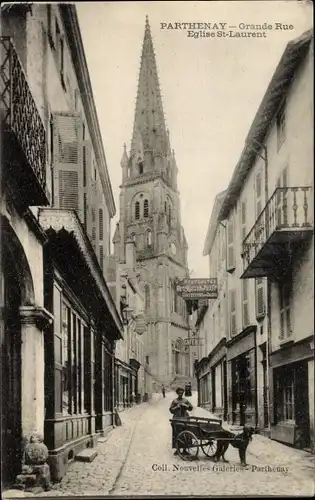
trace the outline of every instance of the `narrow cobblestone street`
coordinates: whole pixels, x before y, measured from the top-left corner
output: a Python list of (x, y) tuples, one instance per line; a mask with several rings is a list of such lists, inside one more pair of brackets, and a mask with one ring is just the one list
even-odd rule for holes
[[(198, 462), (185, 462), (174, 456), (170, 446), (171, 440), (171, 427), (169, 421), (171, 415), (168, 410), (173, 393), (167, 393), (166, 398), (139, 405), (121, 413), (123, 425), (118, 427), (109, 434), (107, 442), (98, 444), (98, 455), (92, 463), (73, 462), (62, 482), (43, 496), (68, 495), (158, 495), (162, 494), (187, 495), (271, 495), (309, 496), (314, 494), (314, 456), (301, 450), (292, 449), (286, 446), (259, 435), (254, 435), (253, 440), (249, 445), (247, 462), (251, 467), (242, 470), (238, 467), (232, 471), (223, 470), (224, 464), (220, 462), (221, 470), (200, 451)], [(225, 466), (239, 466), (238, 451), (229, 446), (226, 456), (230, 463)], [(190, 399), (194, 405), (192, 415), (211, 416), (208, 412), (196, 406), (196, 394)]]

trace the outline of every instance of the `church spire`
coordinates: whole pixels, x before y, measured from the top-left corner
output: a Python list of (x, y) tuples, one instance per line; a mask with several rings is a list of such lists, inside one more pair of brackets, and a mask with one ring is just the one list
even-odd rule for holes
[(131, 156), (138, 163), (144, 163), (145, 170), (150, 170), (153, 165), (146, 165), (144, 158), (147, 151), (152, 159), (157, 155), (165, 156), (167, 153), (167, 136), (163, 108), (159, 84), (156, 62), (148, 16), (146, 16), (144, 37), (143, 42), (136, 103), (133, 134), (131, 145)]

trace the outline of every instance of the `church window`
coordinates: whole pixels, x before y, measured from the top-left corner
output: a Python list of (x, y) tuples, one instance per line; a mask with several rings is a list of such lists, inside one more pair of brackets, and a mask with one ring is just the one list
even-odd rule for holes
[(164, 206), (164, 210), (166, 214), (167, 211), (167, 204), (165, 201)]
[(144, 202), (144, 209), (143, 214), (145, 218), (147, 218), (149, 214), (149, 204), (147, 199), (145, 199)]
[(147, 286), (146, 284), (144, 288), (145, 296), (145, 310), (148, 311), (150, 307), (150, 292), (148, 284)]
[(139, 175), (143, 174), (143, 162), (141, 161), (138, 163)]
[(136, 241), (136, 237), (135, 233), (132, 233), (131, 236), (131, 240), (135, 242)]
[(150, 247), (152, 244), (152, 233), (149, 229), (146, 233), (146, 246)]
[(140, 204), (138, 200), (135, 204), (135, 219), (139, 219), (140, 217)]
[(172, 213), (171, 209), (171, 206), (169, 206), (168, 209), (168, 224), (171, 225), (171, 211)]

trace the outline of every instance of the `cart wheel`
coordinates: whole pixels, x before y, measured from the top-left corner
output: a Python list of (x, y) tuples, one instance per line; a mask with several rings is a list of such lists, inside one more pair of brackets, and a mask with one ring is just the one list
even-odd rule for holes
[(217, 450), (217, 441), (213, 439), (209, 439), (209, 440), (202, 442), (201, 443), (201, 448), (204, 454), (208, 457), (212, 458)]
[(183, 460), (193, 460), (197, 458), (199, 450), (199, 443), (195, 435), (191, 431), (185, 430), (178, 435), (176, 442), (176, 448), (179, 455)]

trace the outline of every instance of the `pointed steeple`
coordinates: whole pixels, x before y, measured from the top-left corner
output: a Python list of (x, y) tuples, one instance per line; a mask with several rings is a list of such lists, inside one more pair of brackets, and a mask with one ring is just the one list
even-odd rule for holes
[[(156, 154), (165, 156), (167, 153), (167, 136), (162, 102), (159, 84), (156, 62), (148, 16), (146, 16), (144, 38), (143, 42), (137, 94), (135, 112), (133, 135), (131, 145), (131, 156), (137, 162), (143, 162), (144, 158), (146, 152), (152, 152), (154, 157)], [(145, 165), (145, 170), (151, 169), (150, 165)]]
[(128, 162), (129, 162), (128, 156), (126, 150), (126, 145), (124, 142), (124, 149), (121, 161), (121, 165), (122, 167), (127, 166), (128, 166)]

